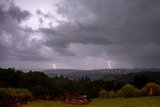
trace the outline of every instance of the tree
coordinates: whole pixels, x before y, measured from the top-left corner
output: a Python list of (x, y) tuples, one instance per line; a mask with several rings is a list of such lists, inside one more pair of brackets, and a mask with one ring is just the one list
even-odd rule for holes
[(143, 75), (136, 75), (135, 77), (134, 75), (133, 85), (139, 88), (141, 88), (145, 86), (148, 81), (148, 77)]

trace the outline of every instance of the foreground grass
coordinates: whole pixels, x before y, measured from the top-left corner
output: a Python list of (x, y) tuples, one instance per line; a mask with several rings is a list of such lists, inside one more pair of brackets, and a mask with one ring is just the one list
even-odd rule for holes
[(143, 98), (130, 98), (126, 99), (122, 98), (108, 99), (94, 99), (91, 104), (87, 105), (73, 105), (65, 104), (59, 101), (55, 101), (45, 102), (42, 101), (29, 103), (23, 106), (24, 107), (160, 107), (160, 97), (145, 97)]

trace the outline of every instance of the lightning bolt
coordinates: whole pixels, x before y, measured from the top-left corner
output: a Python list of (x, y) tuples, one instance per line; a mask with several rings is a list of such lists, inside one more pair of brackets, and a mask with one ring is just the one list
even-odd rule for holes
[(53, 68), (56, 69), (56, 65), (54, 64), (53, 63)]
[(110, 65), (110, 61), (108, 60), (107, 62), (109, 69), (113, 69), (112, 68)]

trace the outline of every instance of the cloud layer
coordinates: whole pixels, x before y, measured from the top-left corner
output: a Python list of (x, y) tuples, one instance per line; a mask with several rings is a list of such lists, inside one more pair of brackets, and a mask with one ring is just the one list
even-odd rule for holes
[[(18, 61), (30, 61), (33, 63), (39, 63), (41, 66), (40, 61), (45, 62), (45, 66), (48, 64), (49, 67), (51, 63), (56, 63), (60, 65), (58, 66), (69, 68), (69, 67), (74, 68), (86, 69), (95, 68), (108, 68), (107, 63), (109, 61), (111, 61), (113, 67), (142, 67), (151, 66), (155, 67), (159, 66), (160, 60), (160, 14), (159, 15), (160, 9), (160, 1), (158, 0), (150, 1), (152, 0), (98, 0), (100, 1), (92, 0), (64, 0), (51, 6), (55, 9), (51, 9), (49, 12), (44, 11), (38, 6), (34, 16), (31, 10), (22, 10), (20, 5), (18, 8), (14, 2), (2, 0), (4, 1), (0, 3), (0, 49), (1, 52), (0, 55), (1, 62), (10, 60), (13, 61), (17, 60), (17, 67), (18, 65)], [(36, 30), (31, 26), (27, 26), (26, 20), (29, 20), (34, 17), (37, 17), (39, 25)], [(20, 26), (23, 22), (25, 26)]]

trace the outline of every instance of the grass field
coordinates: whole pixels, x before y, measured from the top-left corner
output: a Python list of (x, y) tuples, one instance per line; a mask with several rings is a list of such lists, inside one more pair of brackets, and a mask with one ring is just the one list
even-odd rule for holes
[(145, 97), (143, 98), (130, 98), (126, 99), (122, 98), (108, 99), (95, 99), (88, 105), (73, 105), (65, 104), (61, 102), (57, 101), (53, 101), (45, 102), (42, 101), (29, 103), (23, 106), (24, 107), (160, 107), (160, 97)]

